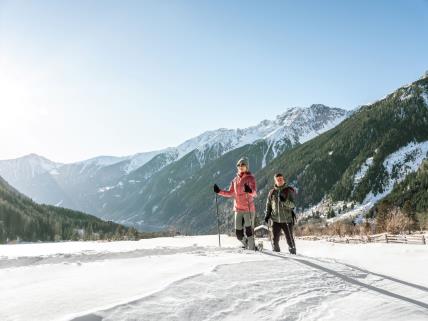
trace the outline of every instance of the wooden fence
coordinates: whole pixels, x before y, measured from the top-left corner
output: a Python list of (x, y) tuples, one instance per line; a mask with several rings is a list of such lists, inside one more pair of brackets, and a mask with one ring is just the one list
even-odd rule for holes
[(413, 244), (418, 244), (427, 245), (427, 237), (423, 234), (414, 234), (406, 235), (404, 234), (396, 235), (385, 233), (380, 234), (363, 236), (345, 237), (333, 237), (327, 238), (327, 241), (337, 243), (392, 243)]

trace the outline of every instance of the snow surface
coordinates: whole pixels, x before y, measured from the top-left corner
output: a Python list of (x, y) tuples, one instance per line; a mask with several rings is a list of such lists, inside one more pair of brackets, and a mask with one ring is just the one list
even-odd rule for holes
[[(222, 249), (217, 247), (218, 237), (214, 236), (201, 236), (149, 239), (133, 242), (77, 242), (34, 244), (0, 245), (0, 320), (15, 320), (227, 320), (426, 320), (428, 309), (428, 277), (425, 271), (428, 261), (428, 247), (423, 245), (360, 244), (350, 245), (297, 240), (298, 256), (285, 255), (281, 257), (236, 248), (239, 243), (235, 238), (222, 236)], [(265, 239), (264, 248), (270, 248), (269, 242)], [(286, 250), (286, 245), (281, 240), (281, 247)]]
[(407, 88), (403, 88), (400, 93), (400, 98), (399, 96), (400, 101), (403, 101), (409, 99), (414, 96), (414, 91), (412, 87), (405, 87)]
[(366, 213), (368, 213), (371, 208), (372, 208), (374, 204), (370, 202), (368, 203), (355, 204), (353, 209), (349, 209), (350, 208), (349, 206), (347, 211), (340, 215), (328, 220), (328, 221), (333, 222), (337, 221), (338, 220), (342, 220), (348, 218), (352, 219), (354, 218), (358, 218), (356, 222), (358, 224), (363, 223), (362, 219)]
[(104, 192), (112, 189), (116, 187), (114, 186), (104, 186), (106, 187), (102, 187), (98, 189), (99, 194), (100, 193), (103, 193)]
[(102, 168), (108, 166), (118, 163), (124, 160), (126, 160), (126, 157), (104, 156), (99, 156), (97, 157), (81, 161), (72, 164), (64, 165), (66, 166), (76, 164), (74, 165), (80, 166), (80, 169), (79, 174), (83, 174), (87, 168), (90, 168), (92, 171), (94, 166), (98, 168)]
[(408, 282), (417, 284), (428, 287), (428, 273), (426, 273), (426, 267), (428, 263), (428, 245), (392, 244), (378, 243), (356, 244), (341, 244), (324, 241), (310, 241), (298, 240), (300, 253), (304, 253), (307, 256), (318, 258), (326, 258), (335, 261), (350, 264), (376, 273), (383, 274)]
[(105, 156), (104, 156), (99, 156), (97, 157), (81, 161), (76, 163), (77, 164), (91, 165), (100, 166), (100, 167), (112, 165), (116, 163), (120, 162), (126, 159), (126, 157)]
[[(0, 320), (67, 320), (77, 313), (85, 313), (128, 302), (155, 292), (178, 280), (202, 273), (207, 273), (219, 265), (267, 259), (251, 252), (247, 255), (237, 254), (234, 249), (216, 250), (216, 237), (187, 237), (185, 238), (164, 238), (144, 240), (137, 242), (114, 242), (108, 243), (88, 242), (6, 245), (0, 245), (0, 293)], [(224, 243), (233, 241), (235, 247), (237, 242), (224, 237)]]
[(422, 93), (421, 95), (424, 101), (426, 106), (428, 107), (428, 93), (424, 92), (426, 93)]
[(354, 177), (354, 185), (356, 185), (360, 183), (365, 176), (368, 170), (373, 163), (373, 157), (370, 157), (362, 164), (360, 168), (357, 172)]
[(126, 157), (129, 162), (125, 167), (124, 170), (126, 174), (128, 174), (133, 171), (137, 169), (147, 163), (156, 156), (164, 152), (166, 152), (170, 149), (162, 149), (164, 150), (152, 151), (143, 153), (139, 153), (131, 156)]

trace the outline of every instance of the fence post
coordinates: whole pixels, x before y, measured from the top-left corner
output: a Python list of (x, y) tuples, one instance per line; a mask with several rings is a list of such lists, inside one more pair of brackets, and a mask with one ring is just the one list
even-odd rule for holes
[(386, 243), (388, 243), (388, 236), (389, 235), (385, 234)]
[(425, 246), (426, 244), (426, 240), (424, 235), (422, 235), (422, 242)]

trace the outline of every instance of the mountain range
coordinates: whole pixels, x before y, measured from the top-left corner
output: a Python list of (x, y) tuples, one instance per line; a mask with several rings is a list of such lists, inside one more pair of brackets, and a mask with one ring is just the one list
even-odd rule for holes
[[(16, 159), (0, 161), (0, 174), (12, 185), (37, 202), (61, 206), (92, 213), (102, 218), (138, 226), (147, 230), (164, 228), (175, 223), (169, 208), (163, 206), (164, 202), (170, 204), (180, 189), (187, 190), (186, 182), (192, 179), (194, 175), (215, 161), (221, 161), (221, 157), (237, 158), (236, 153), (243, 148), (251, 148), (251, 158), (255, 159), (252, 165), (253, 170), (264, 167), (273, 159), (285, 151), (314, 137), (338, 124), (349, 115), (347, 111), (318, 104), (305, 108), (296, 107), (287, 110), (273, 120), (264, 120), (254, 126), (243, 129), (220, 129), (206, 132), (177, 146), (161, 150), (122, 157), (102, 156), (71, 164), (59, 164), (33, 154)], [(236, 159), (232, 159), (230, 163), (216, 170), (218, 178), (227, 180), (233, 170)], [(154, 219), (153, 213), (158, 219)]]
[[(247, 156), (250, 160), (250, 169), (256, 176), (259, 194), (256, 200), (258, 219), (262, 217), (265, 197), (273, 182), (273, 173), (281, 171), (298, 192), (296, 199), (299, 212), (311, 211), (322, 203), (334, 208), (341, 204), (351, 202), (367, 209), (373, 208), (378, 201), (390, 195), (395, 195), (392, 201), (400, 205), (403, 200), (398, 196), (404, 193), (403, 183), (415, 175), (412, 184), (423, 176), (417, 174), (428, 153), (428, 78), (424, 77), (399, 89), (375, 102), (350, 111), (318, 104), (305, 108), (290, 108), (273, 120), (264, 120), (254, 126), (243, 129), (220, 129), (206, 132), (177, 146), (151, 152), (122, 157), (104, 156), (71, 164), (58, 164), (33, 154), (18, 159), (0, 161), (0, 174), (13, 186), (38, 202), (63, 206), (91, 213), (99, 217), (134, 226), (144, 230), (155, 230), (173, 226), (185, 233), (206, 233), (216, 231), (216, 205), (212, 185), (216, 183), (223, 188), (227, 188), (236, 171), (235, 164), (240, 157)], [(218, 202), (223, 230), (228, 231), (233, 224), (233, 218), (230, 200), (219, 198)], [(425, 207), (414, 200), (415, 210), (424, 211)]]

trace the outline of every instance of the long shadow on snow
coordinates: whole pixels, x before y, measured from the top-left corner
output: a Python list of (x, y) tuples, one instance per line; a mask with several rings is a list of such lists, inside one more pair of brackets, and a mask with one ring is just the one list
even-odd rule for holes
[(392, 281), (398, 283), (420, 290), (424, 291), (428, 293), (428, 288), (424, 286), (412, 283), (379, 273), (368, 271), (370, 270), (363, 269), (357, 266), (346, 263), (341, 262), (337, 260), (326, 260), (319, 258), (308, 256), (303, 256), (306, 258), (312, 259), (323, 262), (339, 264), (364, 273), (374, 275), (380, 277), (384, 279), (387, 279)]
[[(382, 294), (391, 297), (419, 306), (428, 310), (428, 304), (414, 299), (410, 298), (370, 285), (364, 283), (342, 274), (338, 272), (312, 262), (306, 260), (301, 258), (290, 257), (277, 254), (270, 252), (264, 251), (265, 254), (268, 255), (284, 259), (294, 260), (295, 261), (313, 268), (324, 271), (350, 283), (357, 285)], [(397, 280), (401, 283), (405, 284), (408, 282)], [(368, 271), (364, 271), (373, 275), (374, 273)], [(410, 283), (408, 283), (412, 286), (418, 286)], [(427, 288), (421, 287), (425, 290)], [(386, 277), (392, 279), (394, 278)]]

